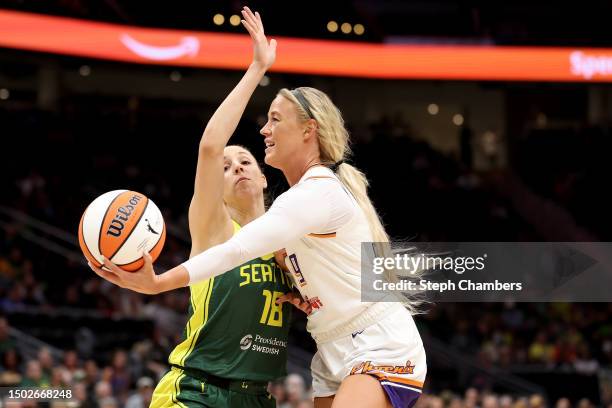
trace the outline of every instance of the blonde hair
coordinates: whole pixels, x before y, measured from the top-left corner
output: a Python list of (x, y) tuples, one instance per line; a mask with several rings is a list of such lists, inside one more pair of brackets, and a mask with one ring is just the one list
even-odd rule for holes
[[(326, 165), (331, 166), (350, 157), (352, 153), (349, 144), (349, 134), (346, 129), (344, 120), (340, 111), (325, 93), (317, 89), (309, 87), (300, 87), (292, 91), (284, 88), (279, 91), (279, 95), (283, 96), (295, 104), (300, 118), (304, 121), (311, 119), (315, 119), (318, 125), (318, 137), (321, 162)], [(353, 196), (364, 213), (372, 233), (373, 241), (377, 243), (375, 249), (376, 253), (382, 256), (391, 256), (390, 240), (379, 215), (369, 197), (367, 191), (369, 183), (364, 173), (350, 164), (343, 162), (337, 166), (336, 175)], [(411, 312), (416, 313), (416, 306), (421, 302), (411, 298), (405, 305)], [(387, 270), (385, 275), (388, 281), (396, 282), (399, 280), (395, 270)], [(299, 92), (307, 104), (306, 108), (293, 92)]]

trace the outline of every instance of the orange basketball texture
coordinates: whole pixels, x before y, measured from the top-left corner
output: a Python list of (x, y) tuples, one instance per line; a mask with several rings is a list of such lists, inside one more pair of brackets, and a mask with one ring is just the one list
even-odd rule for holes
[(134, 191), (124, 190), (116, 190), (101, 195), (88, 206), (81, 218), (78, 231), (79, 243), (82, 251), (86, 258), (94, 265), (98, 267), (102, 267), (102, 255), (126, 271), (136, 271), (144, 265), (142, 254), (145, 249), (149, 252), (154, 261), (158, 258), (165, 242), (166, 230), (162, 215), (156, 205), (145, 195)]

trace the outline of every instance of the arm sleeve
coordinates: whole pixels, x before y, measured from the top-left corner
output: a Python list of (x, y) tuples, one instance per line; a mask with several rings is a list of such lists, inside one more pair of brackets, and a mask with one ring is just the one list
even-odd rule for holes
[(252, 259), (271, 253), (284, 247), (287, 243), (314, 232), (330, 231), (349, 219), (352, 212), (351, 200), (337, 180), (329, 179), (312, 179), (300, 183), (278, 197), (270, 209), (263, 215), (245, 226), (229, 240), (222, 244), (212, 247), (182, 264), (188, 271), (190, 279), (189, 285), (202, 281), (221, 274)]

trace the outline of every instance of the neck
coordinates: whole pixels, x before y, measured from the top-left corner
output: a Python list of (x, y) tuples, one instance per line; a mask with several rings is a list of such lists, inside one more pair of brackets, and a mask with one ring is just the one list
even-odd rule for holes
[(243, 200), (249, 205), (242, 205), (238, 207), (227, 206), (231, 219), (237, 222), (240, 226), (244, 226), (265, 213), (265, 209), (263, 197), (259, 199), (249, 200)]
[(301, 179), (308, 169), (321, 164), (321, 159), (317, 156), (318, 157), (306, 157), (304, 161), (295, 162), (295, 164), (288, 168), (282, 170), (289, 185), (292, 186), (294, 185)]

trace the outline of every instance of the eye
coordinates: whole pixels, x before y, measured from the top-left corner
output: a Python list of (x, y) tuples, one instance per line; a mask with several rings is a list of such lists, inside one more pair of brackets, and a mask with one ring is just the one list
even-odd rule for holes
[(228, 170), (230, 166), (227, 164), (225, 164), (224, 167), (224, 171), (227, 171)]
[(273, 122), (277, 122), (280, 120), (278, 118), (274, 118), (274, 117), (270, 120)]
[(248, 160), (243, 160), (241, 163), (241, 164), (246, 165), (248, 165), (252, 163)]

